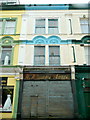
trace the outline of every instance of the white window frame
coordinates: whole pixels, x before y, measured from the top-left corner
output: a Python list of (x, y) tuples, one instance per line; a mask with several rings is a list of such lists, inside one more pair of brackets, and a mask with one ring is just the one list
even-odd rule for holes
[[(49, 23), (49, 19), (57, 19), (58, 24), (57, 29), (58, 27), (58, 32), (56, 33), (55, 34), (59, 34), (59, 18), (55, 17), (56, 18), (48, 18), (48, 23)], [(48, 24), (47, 28), (48, 26), (48, 34), (53, 34), (55, 33), (49, 33), (49, 24)]]
[[(36, 19), (45, 19), (45, 34), (49, 34), (48, 29), (49, 27), (48, 27), (48, 19), (57, 19), (58, 20), (58, 33), (55, 33), (55, 34), (59, 34), (60, 33), (60, 29), (61, 27), (60, 27), (60, 18), (59, 17), (48, 17), (48, 18), (43, 17), (41, 18), (41, 17), (37, 18), (34, 19), (34, 25), (35, 27), (34, 27), (34, 34), (40, 34), (40, 33), (36, 33)], [(54, 34), (54, 33), (53, 34)]]
[(39, 34), (41, 33), (36, 33), (36, 20), (39, 19), (45, 19), (45, 33), (43, 34), (46, 34), (46, 19), (44, 18), (35, 18), (34, 21), (35, 24), (33, 25), (35, 26), (34, 29), (34, 34)]
[[(38, 46), (34, 46), (34, 66), (45, 66), (45, 60), (46, 54), (45, 49), (46, 51), (45, 45), (39, 46), (41, 45), (36, 45)], [(35, 47), (43, 47), (44, 49), (44, 55), (36, 55), (35, 52)], [(44, 64), (39, 64), (41, 63), (36, 64), (35, 61), (35, 57), (37, 56), (44, 56)]]
[[(60, 65), (60, 46), (58, 45), (51, 45), (53, 46), (48, 46), (49, 48), (48, 47), (49, 57), (49, 66), (59, 66)], [(54, 63), (56, 64), (52, 63), (54, 64), (50, 65), (50, 47), (58, 47), (59, 53), (58, 55), (54, 55), (57, 56), (59, 56), (59, 64)]]

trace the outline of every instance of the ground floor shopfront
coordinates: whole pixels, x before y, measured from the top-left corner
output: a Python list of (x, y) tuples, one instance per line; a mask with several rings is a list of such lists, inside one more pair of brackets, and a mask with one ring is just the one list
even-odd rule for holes
[(21, 86), (22, 89), (20, 95), (21, 95), (20, 97), (19, 108), (20, 108), (18, 112), (21, 118), (39, 117), (46, 118), (73, 118), (74, 116), (74, 104), (72, 88), (74, 87), (72, 87), (71, 72), (71, 67), (41, 67), (43, 68), (37, 67), (33, 68), (27, 67), (25, 67), (23, 73), (23, 80)]
[(16, 118), (17, 116), (17, 112), (18, 98), (20, 86), (19, 87), (20, 83), (20, 80), (22, 75), (21, 74), (22, 69), (19, 67), (7, 66), (9, 67), (5, 66), (3, 67), (1, 67), (0, 70), (0, 119), (4, 118), (5, 119)]
[[(50, 67), (35, 67), (25, 66), (23, 67), (14, 67), (12, 70), (8, 68), (6, 69), (9, 73), (7, 75), (7, 71), (5, 74), (5, 69), (3, 69), (3, 74), (2, 78), (8, 77), (7, 82), (7, 84), (2, 88), (6, 87), (6, 88), (10, 86), (11, 87), (9, 91), (11, 90), (10, 94), (11, 96), (11, 101), (12, 109), (8, 111), (2, 111), (1, 115), (2, 115), (3, 118), (89, 118), (90, 104), (90, 96), (89, 98), (90, 90), (90, 66), (70, 66)], [(4, 107), (5, 102), (2, 102), (2, 106)], [(5, 97), (2, 93), (2, 95), (5, 100), (3, 101), (6, 101)], [(11, 70), (13, 74), (11, 74), (9, 70)]]

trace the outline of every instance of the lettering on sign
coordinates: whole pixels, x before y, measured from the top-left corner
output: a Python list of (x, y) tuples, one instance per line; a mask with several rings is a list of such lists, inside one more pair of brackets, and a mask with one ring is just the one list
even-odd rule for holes
[(57, 79), (61, 80), (59, 79), (64, 80), (70, 80), (70, 74), (35, 74), (25, 73), (24, 75), (24, 79), (27, 80), (32, 80), (30, 79), (39, 80), (46, 79), (51, 80)]
[(4, 77), (0, 78), (0, 86), (6, 86), (7, 84), (7, 77)]

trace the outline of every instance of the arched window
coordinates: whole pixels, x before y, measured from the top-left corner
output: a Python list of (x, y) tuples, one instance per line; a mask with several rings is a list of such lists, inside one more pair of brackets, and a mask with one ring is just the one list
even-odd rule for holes
[(1, 45), (1, 57), (0, 64), (3, 65), (10, 65), (11, 64), (12, 52), (12, 41), (13, 39), (11, 37), (7, 36), (8, 37), (3, 37), (1, 40), (2, 45), (1, 43), (2, 47)]

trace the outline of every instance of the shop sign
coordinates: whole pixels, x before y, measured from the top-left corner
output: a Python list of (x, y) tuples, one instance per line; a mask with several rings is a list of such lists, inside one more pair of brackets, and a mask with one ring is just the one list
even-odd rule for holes
[(31, 79), (38, 80), (46, 79), (49, 80), (70, 80), (70, 74), (35, 74), (29, 73), (25, 73), (24, 76), (24, 80), (33, 80)]

